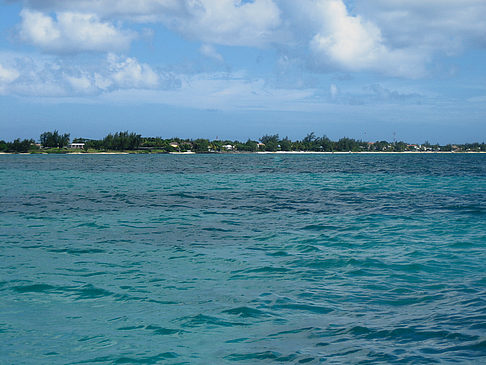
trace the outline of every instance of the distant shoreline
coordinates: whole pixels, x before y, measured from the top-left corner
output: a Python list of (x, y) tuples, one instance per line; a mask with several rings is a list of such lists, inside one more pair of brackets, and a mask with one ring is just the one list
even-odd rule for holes
[(330, 155), (372, 154), (429, 154), (485, 154), (486, 151), (463, 151), (459, 152), (447, 151), (386, 151), (379, 152), (375, 151), (350, 151), (346, 152), (342, 151), (330, 152), (308, 151), (268, 151), (246, 152), (248, 151), (209, 152), (199, 153), (191, 151), (183, 152), (169, 152), (165, 153), (155, 152), (146, 152), (142, 153), (134, 151), (122, 151), (118, 152), (80, 152), (44, 153), (24, 153), (4, 152), (0, 152), (0, 155), (153, 155), (157, 154), (162, 155), (247, 155), (251, 154), (260, 155), (274, 155), (278, 154), (293, 155), (311, 154)]

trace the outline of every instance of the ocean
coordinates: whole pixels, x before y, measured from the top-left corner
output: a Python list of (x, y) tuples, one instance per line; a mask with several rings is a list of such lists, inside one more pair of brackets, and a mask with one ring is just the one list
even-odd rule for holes
[(214, 154), (199, 155), (0, 155), (0, 364), (369, 364), (486, 363), (486, 154), (377, 154), (301, 155)]

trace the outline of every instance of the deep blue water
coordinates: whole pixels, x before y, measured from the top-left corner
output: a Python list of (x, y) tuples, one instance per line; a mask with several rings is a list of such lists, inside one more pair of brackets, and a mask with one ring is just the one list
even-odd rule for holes
[(62, 156), (0, 155), (0, 364), (156, 363), (173, 364), (301, 364), (486, 363), (486, 155), (456, 154), (378, 155), (81, 155)]

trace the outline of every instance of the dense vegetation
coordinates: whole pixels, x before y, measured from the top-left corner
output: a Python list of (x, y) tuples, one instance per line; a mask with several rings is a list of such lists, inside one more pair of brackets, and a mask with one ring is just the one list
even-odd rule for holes
[(66, 147), (69, 143), (70, 134), (62, 134), (62, 135), (56, 130), (53, 132), (45, 132), (40, 135), (40, 142), (43, 147), (57, 148), (61, 148)]
[(22, 140), (18, 139), (13, 140), (15, 141), (10, 142), (6, 142), (2, 140), (0, 140), (0, 152), (26, 153), (30, 152), (30, 151), (38, 149), (38, 146), (36, 146), (34, 140), (30, 139), (30, 140), (26, 139)]
[(123, 132), (118, 132), (114, 134), (108, 134), (105, 138), (101, 140), (97, 140), (75, 139), (73, 142), (85, 143), (85, 149), (108, 150), (120, 151), (129, 150), (137, 150), (140, 146), (142, 140), (141, 135), (134, 133), (130, 133), (127, 131)]
[[(486, 143), (473, 143), (458, 145), (444, 145), (425, 143), (419, 145), (406, 143), (401, 141), (396, 142), (380, 141), (370, 142), (343, 137), (335, 142), (326, 136), (316, 136), (313, 132), (308, 134), (301, 140), (292, 141), (288, 137), (282, 138), (277, 134), (262, 136), (258, 141), (249, 139), (245, 142), (235, 140), (183, 139), (179, 138), (143, 137), (139, 134), (124, 132), (111, 133), (100, 140), (80, 138), (74, 138), (73, 143), (83, 144), (82, 152), (113, 151), (128, 151), (136, 153), (149, 153), (186, 152), (190, 151), (198, 153), (223, 152), (296, 151), (325, 152), (393, 152), (416, 151), (436, 151), (475, 152), (486, 151)], [(0, 152), (63, 153), (73, 151), (73, 147), (68, 149), (70, 134), (60, 134), (57, 130), (53, 132), (45, 132), (40, 135), (40, 144), (35, 144), (33, 140), (23, 140), (17, 139), (12, 142), (0, 141)]]

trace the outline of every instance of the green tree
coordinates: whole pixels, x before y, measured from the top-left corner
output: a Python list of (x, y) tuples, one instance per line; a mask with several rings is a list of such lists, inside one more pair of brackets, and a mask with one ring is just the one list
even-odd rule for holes
[(356, 140), (349, 138), (344, 137), (337, 141), (336, 146), (336, 150), (344, 152), (351, 151), (358, 151), (359, 149), (359, 145)]
[(265, 144), (265, 150), (268, 151), (276, 151), (278, 147), (279, 139), (279, 135), (277, 134), (273, 135), (265, 135), (261, 137), (260, 141), (264, 144)]
[(316, 141), (319, 146), (321, 151), (330, 152), (334, 151), (333, 150), (333, 144), (331, 140), (325, 135), (324, 135)]
[(56, 130), (53, 132), (45, 132), (40, 135), (40, 140), (43, 147), (54, 148), (62, 148), (68, 145), (69, 143), (70, 138), (70, 134), (62, 134), (62, 135)]
[(200, 153), (207, 153), (209, 148), (209, 140), (205, 139), (197, 139), (193, 141), (193, 148), (195, 152)]
[(285, 139), (280, 140), (279, 145), (280, 143), (280, 149), (283, 151), (291, 151), (292, 149), (292, 141), (287, 137), (283, 138)]
[(21, 141), (20, 139), (16, 139), (12, 142), (8, 142), (6, 143), (8, 152), (25, 153), (27, 153), (31, 147), (32, 144), (34, 144), (34, 140), (30, 139), (31, 140), (25, 139)]

